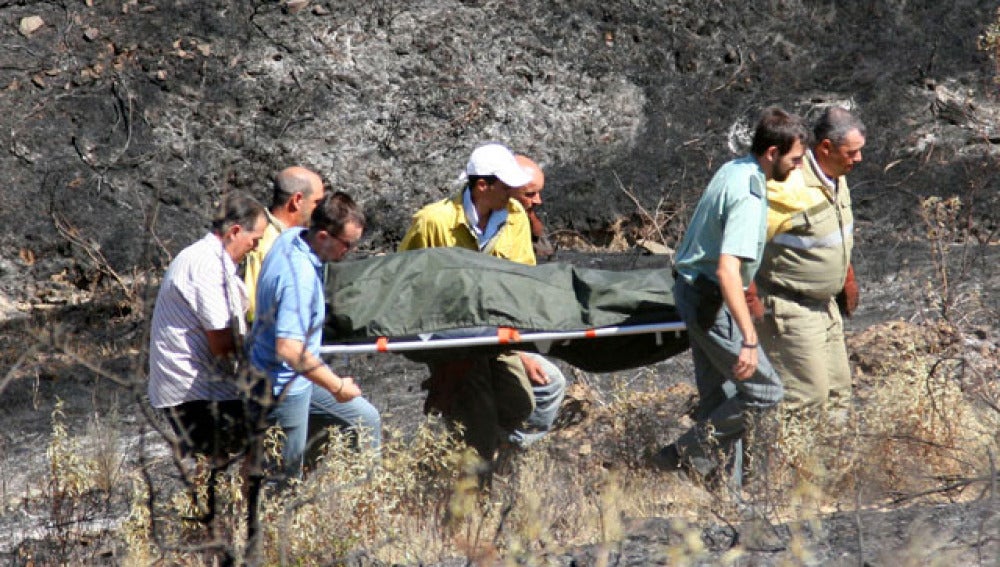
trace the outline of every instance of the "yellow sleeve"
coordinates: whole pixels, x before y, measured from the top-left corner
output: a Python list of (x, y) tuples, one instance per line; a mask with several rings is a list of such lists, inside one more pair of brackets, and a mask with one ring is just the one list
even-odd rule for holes
[(519, 220), (523, 219), (525, 222), (519, 222), (515, 223), (511, 226), (512, 232), (512, 242), (509, 259), (515, 262), (528, 265), (536, 265), (536, 259), (532, 243), (530, 225), (526, 214), (521, 213)]
[(402, 252), (412, 250), (434, 247), (427, 235), (428, 225), (425, 218), (419, 213), (414, 216), (413, 222), (398, 247), (398, 251)]
[[(398, 247), (399, 252), (427, 248), (459, 246), (470, 247), (467, 243), (463, 243), (456, 241), (453, 229), (460, 221), (457, 217), (460, 205), (456, 205), (452, 200), (446, 200), (423, 207), (414, 214), (412, 224)], [(474, 244), (470, 248), (475, 249)]]
[(767, 240), (769, 241), (777, 234), (786, 231), (790, 228), (789, 221), (794, 214), (808, 207), (807, 201), (808, 193), (802, 171), (797, 169), (790, 173), (788, 178), (783, 183), (772, 180), (767, 183), (768, 210), (767, 215)]
[(258, 250), (252, 250), (245, 258), (244, 270), (245, 270), (244, 280), (248, 297), (248, 309), (246, 315), (247, 320), (252, 322), (254, 318), (256, 298), (256, 286), (260, 273), (263, 260), (263, 254)]
[(264, 258), (267, 253), (273, 245), (280, 233), (273, 225), (268, 224), (256, 248), (246, 255), (244, 262), (244, 281), (248, 296), (248, 310), (246, 316), (247, 322), (252, 322), (254, 319), (256, 300), (256, 292), (257, 282), (261, 272)]

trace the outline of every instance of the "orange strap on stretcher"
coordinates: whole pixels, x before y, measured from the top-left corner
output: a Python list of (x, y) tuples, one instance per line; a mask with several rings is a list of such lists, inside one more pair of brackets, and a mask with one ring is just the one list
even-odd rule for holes
[(377, 338), (375, 345), (378, 352), (388, 352), (389, 348), (388, 347), (388, 338), (384, 336), (381, 336)]
[(520, 342), (521, 338), (518, 330), (508, 327), (498, 327), (497, 332), (498, 342), (501, 344), (507, 344), (513, 342)]
[(587, 329), (584, 334), (585, 338), (594, 338), (598, 337), (596, 329)]

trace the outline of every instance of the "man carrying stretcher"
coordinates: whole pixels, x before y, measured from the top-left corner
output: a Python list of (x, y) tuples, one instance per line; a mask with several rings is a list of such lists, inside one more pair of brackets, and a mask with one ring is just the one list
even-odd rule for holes
[[(424, 411), (438, 411), (465, 427), (465, 441), (488, 463), (492, 463), (500, 442), (521, 443), (535, 437), (517, 430), (525, 422), (542, 431), (548, 430), (554, 420), (565, 389), (565, 379), (556, 366), (537, 354), (507, 352), (497, 356), (475, 356), (430, 363), (431, 376), (423, 385), (429, 391)], [(473, 150), (463, 175), (468, 183), (455, 197), (428, 205), (416, 213), (412, 224), (399, 247), (400, 251), (439, 247), (459, 247), (482, 252), (522, 264), (535, 265), (536, 261), (532, 245), (531, 224), (523, 206), (513, 198), (516, 190), (534, 182), (533, 172), (519, 165), (511, 151), (500, 144), (490, 143)], [(534, 388), (545, 390), (537, 406)]]

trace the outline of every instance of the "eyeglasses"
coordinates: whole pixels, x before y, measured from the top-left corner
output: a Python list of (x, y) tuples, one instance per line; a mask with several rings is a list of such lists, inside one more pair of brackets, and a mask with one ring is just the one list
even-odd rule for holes
[(345, 239), (339, 236), (331, 236), (335, 239), (341, 243), (344, 247), (346, 251), (352, 250), (353, 248), (357, 246), (358, 242), (356, 241), (352, 242)]

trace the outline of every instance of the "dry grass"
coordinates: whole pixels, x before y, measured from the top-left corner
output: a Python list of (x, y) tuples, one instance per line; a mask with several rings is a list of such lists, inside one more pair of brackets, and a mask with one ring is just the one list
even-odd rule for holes
[[(760, 437), (752, 453), (755, 477), (738, 493), (691, 479), (663, 475), (642, 467), (645, 455), (664, 441), (665, 432), (685, 428), (694, 393), (687, 385), (655, 389), (615, 387), (602, 402), (582, 384), (574, 387), (569, 402), (579, 414), (573, 422), (529, 451), (517, 455), (497, 474), (489, 491), (478, 490), (474, 457), (438, 423), (428, 420), (414, 432), (387, 431), (382, 457), (353, 451), (349, 440), (333, 432), (325, 456), (304, 482), (282, 492), (267, 493), (262, 506), (265, 564), (316, 565), (362, 557), (403, 564), (429, 563), (457, 556), (479, 564), (502, 560), (541, 565), (558, 553), (591, 545), (608, 552), (643, 518), (674, 518), (670, 545), (659, 551), (675, 564), (689, 564), (711, 556), (702, 537), (707, 524), (741, 525), (744, 541), (773, 538), (774, 524), (786, 522), (790, 529), (782, 544), (789, 556), (807, 564), (816, 554), (814, 538), (830, 511), (887, 507), (901, 503), (974, 500), (997, 481), (989, 460), (1000, 452), (1000, 413), (982, 400), (983, 389), (963, 389), (958, 365), (923, 341), (903, 339), (913, 347), (890, 363), (857, 375), (855, 409), (845, 427), (837, 429), (803, 418), (783, 420), (776, 446)], [(131, 514), (118, 531), (127, 564), (199, 565), (217, 558), (227, 548), (237, 560), (244, 555), (246, 504), (242, 477), (234, 469), (219, 479), (217, 516), (211, 526), (196, 520), (207, 512), (204, 476), (189, 490), (173, 481), (149, 483), (142, 468), (127, 466), (113, 448), (117, 443), (107, 424), (95, 420), (90, 427), (105, 441), (82, 443), (95, 435), (72, 436), (57, 406), (49, 449), (50, 475), (40, 499), (49, 502), (53, 523), (73, 527), (92, 512), (96, 496), (132, 485)], [(879, 349), (904, 334), (896, 323), (874, 327), (853, 342), (852, 350)], [(69, 528), (55, 535), (71, 542), (83, 537)], [(927, 555), (910, 545), (904, 555), (914, 560)], [(908, 332), (935, 334), (937, 329), (912, 325)], [(736, 561), (742, 548), (735, 548), (724, 561)], [(1000, 395), (994, 382), (986, 394)]]
[[(412, 432), (386, 430), (382, 454), (357, 453), (348, 439), (333, 431), (322, 460), (303, 482), (281, 491), (265, 491), (261, 509), (264, 564), (323, 565), (373, 559), (393, 564), (433, 563), (461, 557), (474, 564), (548, 564), (560, 553), (592, 546), (599, 565), (644, 519), (671, 518), (669, 543), (650, 552), (670, 564), (737, 563), (748, 548), (780, 545), (789, 564), (812, 564), (821, 556), (815, 542), (833, 511), (884, 509), (898, 504), (969, 501), (997, 488), (996, 457), (1000, 452), (1000, 384), (985, 377), (996, 364), (996, 351), (969, 352), (962, 329), (944, 319), (919, 324), (896, 322), (873, 326), (848, 342), (856, 366), (854, 407), (845, 424), (832, 428), (827, 416), (780, 415), (775, 428), (755, 428), (749, 453), (752, 476), (742, 490), (649, 470), (645, 465), (647, 455), (688, 426), (696, 392), (688, 384), (660, 387), (661, 377), (647, 370), (599, 395), (582, 380), (572, 387), (564, 408), (564, 426), (527, 452), (515, 454), (495, 476), (488, 490), (480, 490), (476, 458), (439, 423), (428, 419)], [(176, 480), (177, 474), (155, 474), (156, 464), (143, 460), (126, 465), (118, 450), (113, 417), (92, 420), (89, 434), (74, 439), (57, 404), (49, 450), (50, 473), (39, 501), (48, 503), (53, 524), (74, 527), (93, 511), (95, 497), (130, 487), (130, 516), (116, 532), (125, 564), (196, 565), (246, 557), (247, 507), (243, 477), (234, 469), (216, 480), (216, 519), (205, 523), (208, 484), (204, 474), (188, 487)], [(955, 551), (918, 524), (891, 554), (903, 564), (921, 564), (933, 556), (954, 559)], [(727, 551), (709, 547), (705, 533), (714, 526), (738, 527), (742, 542)], [(70, 528), (52, 534), (67, 548), (56, 556), (72, 560), (71, 542), (82, 538)], [(634, 238), (621, 224), (608, 245), (621, 247)], [(270, 454), (278, 454), (279, 436), (267, 441)]]
[[(944, 372), (931, 373), (935, 356), (917, 355), (888, 373), (861, 376), (860, 381), (878, 385), (857, 398), (856, 410), (846, 428), (834, 429), (803, 419), (784, 421), (777, 446), (755, 448), (769, 453), (767, 466), (756, 469), (766, 482), (750, 482), (740, 494), (675, 476), (667, 477), (641, 467), (642, 454), (660, 442), (650, 431), (662, 426), (663, 408), (690, 404), (690, 392), (680, 388), (657, 393), (617, 390), (606, 404), (592, 403), (585, 418), (570, 428), (557, 432), (530, 451), (515, 456), (484, 491), (478, 489), (475, 458), (439, 424), (429, 420), (410, 436), (389, 430), (381, 458), (352, 450), (349, 440), (333, 432), (325, 456), (304, 482), (282, 492), (267, 494), (263, 509), (266, 564), (318, 565), (363, 556), (398, 564), (434, 563), (457, 555), (477, 564), (502, 561), (540, 565), (559, 552), (588, 545), (615, 546), (639, 518), (675, 517), (673, 543), (661, 552), (675, 564), (688, 564), (710, 557), (701, 533), (707, 521), (746, 525), (743, 537), (768, 539), (773, 521), (790, 522), (789, 536), (784, 545), (790, 558), (807, 563), (815, 558), (809, 535), (822, 532), (823, 517), (833, 510), (886, 507), (906, 497), (926, 502), (969, 500), (988, 486), (987, 453), (997, 454), (1000, 414), (969, 399)], [(212, 554), (199, 548), (210, 535), (202, 523), (178, 520), (205, 512), (187, 492), (179, 491), (161, 508), (149, 511), (146, 494), (136, 494), (132, 516), (124, 530), (131, 560), (142, 564), (157, 557), (172, 564), (197, 564)], [(244, 503), (238, 474), (221, 480), (221, 520), (214, 533), (240, 552)], [(53, 460), (62, 486), (82, 486), (95, 471), (64, 460)], [(579, 437), (603, 434), (581, 453)], [(742, 552), (738, 547), (718, 561), (735, 562)], [(911, 560), (926, 554), (904, 546)], [(152, 517), (158, 517), (158, 535), (149, 530)]]
[[(644, 519), (672, 518), (669, 542), (655, 556), (675, 564), (738, 562), (746, 548), (739, 545), (726, 552), (707, 547), (704, 531), (712, 526), (739, 526), (743, 546), (775, 546), (776, 524), (788, 526), (779, 542), (788, 561), (806, 565), (820, 557), (815, 541), (832, 511), (884, 508), (900, 504), (969, 501), (996, 487), (995, 459), (1000, 452), (1000, 387), (995, 380), (979, 379), (996, 361), (996, 352), (976, 351), (974, 364), (960, 329), (942, 320), (921, 324), (894, 322), (873, 326), (848, 341), (856, 367), (854, 408), (842, 427), (831, 427), (826, 416), (781, 415), (775, 437), (756, 429), (749, 456), (753, 476), (740, 492), (697, 479), (657, 473), (644, 467), (647, 454), (687, 427), (696, 395), (689, 384), (661, 387), (662, 377), (646, 369), (600, 395), (582, 379), (572, 386), (564, 407), (563, 426), (531, 450), (514, 456), (496, 476), (489, 490), (479, 490), (475, 457), (439, 423), (429, 419), (409, 433), (387, 429), (381, 456), (353, 451), (350, 441), (333, 430), (324, 457), (304, 481), (280, 492), (266, 491), (261, 510), (264, 564), (322, 565), (364, 558), (399, 564), (433, 563), (460, 556), (477, 565), (498, 562), (543, 565), (560, 553), (593, 545), (604, 558)], [(207, 484), (203, 475), (190, 487), (150, 472), (156, 467), (146, 460), (127, 465), (118, 451), (113, 417), (91, 421), (88, 434), (73, 438), (57, 404), (49, 450), (50, 474), (40, 501), (50, 502), (53, 523), (73, 527), (93, 510), (95, 497), (132, 486), (130, 517), (116, 532), (127, 564), (201, 565), (229, 555), (238, 561), (245, 557), (246, 503), (243, 477), (234, 469), (218, 479), (216, 519), (210, 523), (198, 520), (206, 514)], [(953, 557), (941, 539), (927, 541), (917, 525), (896, 553), (914, 564), (934, 549)], [(82, 537), (67, 528), (53, 535), (69, 543)], [(277, 454), (279, 436), (268, 440), (269, 452)]]

